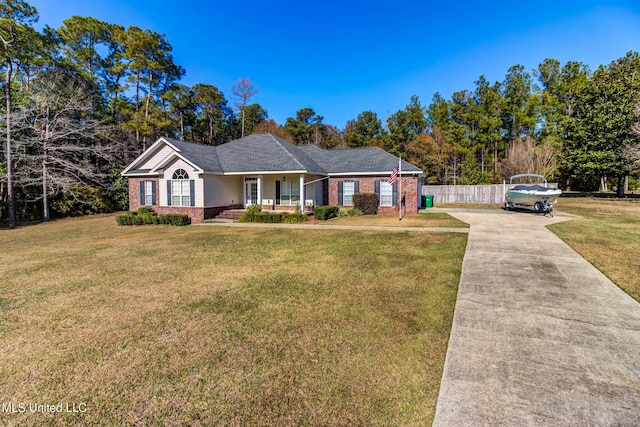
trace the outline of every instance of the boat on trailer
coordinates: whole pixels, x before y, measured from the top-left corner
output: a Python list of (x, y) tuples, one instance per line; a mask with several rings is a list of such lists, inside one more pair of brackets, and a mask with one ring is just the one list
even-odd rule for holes
[[(510, 178), (509, 188), (506, 193), (504, 206), (505, 210), (510, 210), (516, 208), (520, 208), (529, 209), (539, 213), (549, 214), (553, 216), (554, 205), (557, 201), (562, 192), (560, 189), (549, 187), (545, 177), (537, 174), (518, 174)], [(513, 182), (524, 178), (536, 178), (538, 182), (530, 184), (525, 183), (515, 184)]]

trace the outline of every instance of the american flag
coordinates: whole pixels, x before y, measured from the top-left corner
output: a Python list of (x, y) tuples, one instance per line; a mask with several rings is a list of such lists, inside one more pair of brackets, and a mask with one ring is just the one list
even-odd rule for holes
[(397, 166), (392, 172), (392, 173), (388, 181), (390, 185), (394, 185), (396, 181), (399, 170), (399, 169)]

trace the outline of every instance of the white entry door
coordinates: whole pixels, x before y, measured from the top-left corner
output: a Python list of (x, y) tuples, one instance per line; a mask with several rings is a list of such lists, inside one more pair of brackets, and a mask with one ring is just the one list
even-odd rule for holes
[(258, 204), (258, 185), (256, 180), (247, 179), (245, 182), (245, 208), (253, 204)]

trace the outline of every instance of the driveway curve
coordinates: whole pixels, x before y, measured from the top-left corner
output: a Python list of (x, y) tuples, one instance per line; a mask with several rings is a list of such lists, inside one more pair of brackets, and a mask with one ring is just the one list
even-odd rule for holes
[(471, 225), (462, 270), (453, 323), (433, 426), (468, 426), (473, 425), (502, 426), (635, 426), (640, 424), (640, 305), (544, 226), (576, 217), (560, 213), (551, 218), (524, 212), (509, 212), (497, 210), (465, 210), (453, 209), (446, 212)]

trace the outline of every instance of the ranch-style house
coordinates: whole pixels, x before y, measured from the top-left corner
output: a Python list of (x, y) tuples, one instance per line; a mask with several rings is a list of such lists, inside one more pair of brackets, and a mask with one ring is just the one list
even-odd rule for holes
[(149, 206), (159, 213), (186, 213), (194, 224), (216, 216), (224, 210), (243, 208), (253, 204), (261, 204), (264, 210), (292, 210), (299, 206), (304, 210), (321, 205), (352, 206), (354, 193), (376, 193), (379, 197), (379, 214), (398, 214), (398, 205), (403, 205), (403, 213), (416, 214), (419, 208), (423, 171), (403, 160), (401, 164), (401, 188), (398, 181), (393, 185), (389, 185), (389, 177), (398, 164), (398, 158), (378, 148), (373, 147), (329, 150), (310, 145), (297, 146), (269, 133), (258, 133), (217, 146), (203, 145), (161, 137), (128, 166), (121, 174), (129, 178), (129, 210), (136, 210), (142, 206)]

